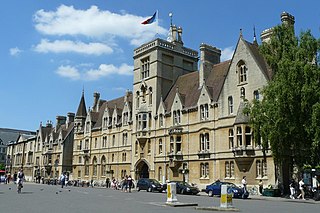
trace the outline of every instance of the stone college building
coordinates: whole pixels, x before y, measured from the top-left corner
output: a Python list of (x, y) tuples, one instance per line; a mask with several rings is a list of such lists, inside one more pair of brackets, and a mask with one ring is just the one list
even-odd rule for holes
[[(83, 91), (76, 114), (69, 113), (68, 118), (58, 115), (56, 127), (49, 123), (45, 126), (40, 126), (37, 136), (33, 138), (34, 149), (27, 151), (34, 155), (34, 171), (29, 176), (37, 175), (56, 177), (63, 171), (69, 171), (72, 179), (102, 181), (113, 178), (120, 180), (124, 175), (130, 175), (136, 180), (142, 177), (154, 178), (162, 182), (169, 180), (184, 180), (198, 185), (200, 189), (218, 179), (240, 184), (243, 176), (247, 176), (248, 185), (257, 185), (260, 179), (265, 185), (276, 184), (276, 168), (269, 149), (264, 154), (260, 144), (254, 142), (252, 130), (249, 125), (249, 117), (243, 113), (246, 100), (261, 99), (260, 90), (271, 80), (272, 73), (258, 49), (256, 38), (251, 42), (244, 39), (241, 32), (231, 60), (220, 62), (221, 50), (206, 44), (200, 44), (200, 54), (195, 50), (185, 47), (182, 38), (182, 28), (171, 25), (169, 40), (156, 39), (140, 46), (134, 50), (133, 91), (127, 91), (124, 96), (111, 100), (102, 100), (98, 92), (94, 93), (94, 101), (91, 107), (87, 108)], [(287, 13), (282, 13), (281, 22), (294, 24), (294, 17)], [(267, 41), (272, 30), (268, 29), (261, 34), (262, 41)]]

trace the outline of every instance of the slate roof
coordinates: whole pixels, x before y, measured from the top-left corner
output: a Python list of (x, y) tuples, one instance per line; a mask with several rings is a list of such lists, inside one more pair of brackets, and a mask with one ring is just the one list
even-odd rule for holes
[[(114, 110), (117, 110), (117, 114), (121, 116), (122, 116), (122, 112), (124, 108), (124, 104), (125, 96), (124, 96), (108, 101), (104, 101), (102, 105), (99, 109), (99, 112), (96, 112), (95, 117), (95, 123), (93, 129), (98, 129), (102, 127), (102, 119), (105, 109), (108, 108), (110, 115), (108, 116), (112, 116)], [(131, 108), (132, 99), (133, 98), (132, 93), (129, 93), (128, 99), (129, 105)]]
[(4, 128), (0, 128), (0, 138), (2, 141), (4, 145), (6, 145), (11, 141), (16, 141), (18, 138), (20, 134), (31, 134), (35, 135), (36, 133), (37, 132), (23, 130), (13, 129)]
[[(181, 99), (184, 108), (191, 108), (197, 105), (198, 100), (201, 90), (199, 87), (199, 72), (193, 72), (179, 77), (167, 95), (164, 100), (166, 110), (170, 111), (177, 91), (179, 92)], [(232, 61), (233, 60), (228, 60), (215, 65), (213, 67), (205, 81), (207, 88), (211, 97), (213, 102), (217, 102), (222, 89)], [(248, 49), (252, 54), (253, 58), (261, 69), (267, 80), (271, 80), (272, 76), (272, 71), (261, 54), (259, 52), (259, 48), (257, 45), (244, 40), (243, 40)]]

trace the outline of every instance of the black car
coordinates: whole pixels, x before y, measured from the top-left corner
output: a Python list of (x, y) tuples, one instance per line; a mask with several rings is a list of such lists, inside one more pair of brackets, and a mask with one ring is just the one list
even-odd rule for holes
[(148, 192), (152, 192), (156, 191), (161, 192), (163, 191), (163, 187), (160, 183), (160, 182), (154, 179), (144, 178), (142, 178), (138, 180), (137, 187), (136, 186), (137, 191), (143, 190), (147, 190)]
[[(176, 183), (176, 193), (179, 194), (191, 194), (195, 195), (199, 193), (200, 191), (197, 187), (193, 186), (192, 187), (189, 183), (181, 181), (171, 181), (175, 183)], [(163, 184), (165, 185), (163, 187), (165, 191), (167, 188), (167, 184)], [(170, 181), (169, 183), (171, 183)]]

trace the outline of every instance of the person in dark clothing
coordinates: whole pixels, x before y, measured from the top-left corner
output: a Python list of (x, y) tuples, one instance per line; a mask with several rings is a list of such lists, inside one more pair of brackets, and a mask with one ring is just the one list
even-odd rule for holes
[(15, 184), (17, 180), (17, 172), (15, 172), (13, 176), (13, 180)]

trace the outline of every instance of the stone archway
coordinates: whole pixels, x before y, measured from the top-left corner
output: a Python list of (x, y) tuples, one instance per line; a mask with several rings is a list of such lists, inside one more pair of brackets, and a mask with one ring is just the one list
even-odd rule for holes
[(143, 160), (139, 162), (136, 165), (136, 171), (135, 169), (136, 173), (136, 178), (137, 180), (141, 178), (149, 178), (149, 167), (147, 163)]

